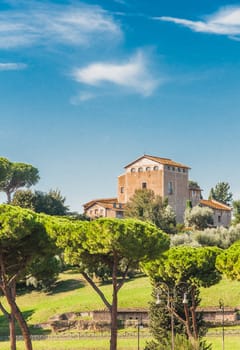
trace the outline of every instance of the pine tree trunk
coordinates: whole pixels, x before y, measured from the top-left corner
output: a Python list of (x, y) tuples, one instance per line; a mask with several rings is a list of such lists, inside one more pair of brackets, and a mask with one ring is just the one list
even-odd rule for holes
[(31, 338), (27, 324), (14, 299), (15, 299), (12, 294), (11, 289), (7, 286), (5, 286), (4, 291), (6, 293), (4, 293), (7, 299), (9, 305), (11, 309), (11, 313), (17, 321), (21, 330), (22, 334), (25, 344), (25, 349), (28, 350), (32, 350), (32, 345)]
[(112, 275), (113, 289), (112, 303), (111, 312), (111, 333), (110, 346), (110, 350), (117, 350), (117, 306), (118, 302), (117, 295), (117, 259), (115, 255), (114, 258), (114, 262)]
[(9, 315), (9, 330), (10, 342), (10, 346), (11, 350), (16, 350), (16, 332), (15, 321), (14, 314), (12, 313), (10, 314)]

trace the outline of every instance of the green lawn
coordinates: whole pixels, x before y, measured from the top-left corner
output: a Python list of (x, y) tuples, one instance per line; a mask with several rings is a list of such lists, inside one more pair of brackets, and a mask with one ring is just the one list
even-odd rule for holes
[[(55, 289), (51, 293), (47, 294), (42, 292), (34, 291), (17, 296), (17, 302), (21, 310), (23, 311), (29, 325), (45, 322), (53, 315), (73, 311), (77, 312), (105, 308), (101, 300), (91, 287), (84, 282), (80, 274), (72, 272), (66, 272), (61, 275), (58, 283)], [(126, 282), (119, 294), (119, 308), (147, 308), (148, 304), (151, 299), (151, 286), (147, 277), (140, 277)], [(230, 306), (240, 305), (240, 282), (234, 282), (223, 279), (220, 283), (207, 289), (202, 289), (201, 293), (202, 301), (202, 306), (218, 306), (219, 297), (224, 299), (225, 305)], [(7, 323), (3, 316), (0, 316), (0, 335), (7, 334)], [(111, 294), (111, 285), (104, 285), (100, 287), (110, 300)]]
[[(34, 341), (33, 346), (34, 350), (80, 350), (109, 350), (109, 339), (105, 338), (97, 338), (95, 339), (66, 340), (50, 341)], [(135, 338), (118, 338), (118, 350), (137, 350), (137, 337)], [(225, 336), (224, 350), (239, 350), (240, 336)], [(213, 345), (212, 350), (222, 350), (222, 337), (210, 337), (206, 340)], [(0, 350), (9, 350), (9, 342), (0, 342)], [(18, 350), (24, 350), (24, 345), (22, 341), (17, 343)], [(143, 350), (146, 339), (140, 339), (140, 349)]]

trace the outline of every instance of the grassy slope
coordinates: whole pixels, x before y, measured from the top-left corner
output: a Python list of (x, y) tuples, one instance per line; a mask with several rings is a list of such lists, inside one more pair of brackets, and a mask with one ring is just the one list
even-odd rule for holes
[[(83, 281), (81, 275), (74, 273), (63, 273), (57, 286), (51, 294), (42, 293), (35, 291), (21, 295), (17, 297), (17, 302), (21, 310), (25, 312), (29, 324), (34, 324), (48, 321), (49, 317), (55, 314), (60, 314), (65, 312), (78, 311), (85, 311), (97, 309), (105, 309), (104, 305), (96, 293), (92, 288)], [(151, 297), (151, 286), (147, 277), (141, 277), (125, 283), (119, 294), (119, 308), (147, 308)], [(202, 299), (202, 306), (218, 306), (219, 297), (223, 299), (226, 306), (233, 306), (240, 305), (240, 282), (230, 281), (223, 279), (220, 283), (207, 289), (203, 289), (201, 293)], [(111, 295), (111, 285), (105, 285), (100, 287), (110, 300)], [(0, 326), (2, 318), (0, 316)]]

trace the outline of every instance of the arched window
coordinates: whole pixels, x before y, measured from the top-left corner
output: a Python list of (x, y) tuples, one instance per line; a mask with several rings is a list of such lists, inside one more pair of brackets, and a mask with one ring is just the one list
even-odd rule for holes
[(138, 167), (138, 172), (143, 172), (143, 168), (141, 166), (139, 169)]
[(146, 167), (146, 171), (150, 171), (152, 169), (150, 167)]
[(158, 166), (154, 166), (153, 170), (156, 170), (154, 171), (159, 170), (159, 167)]
[(131, 172), (133, 173), (137, 171), (136, 170), (135, 168), (131, 168)]

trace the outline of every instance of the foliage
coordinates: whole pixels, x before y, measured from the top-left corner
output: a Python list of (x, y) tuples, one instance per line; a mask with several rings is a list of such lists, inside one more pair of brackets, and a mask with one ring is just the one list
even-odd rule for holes
[(195, 188), (200, 189), (200, 188), (199, 184), (195, 181), (191, 180), (189, 180), (188, 184), (189, 188)]
[[(34, 212), (17, 207), (6, 205), (1, 205), (0, 210), (0, 288), (9, 305), (11, 312), (9, 315), (5, 309), (5, 314), (9, 316), (11, 332), (14, 332), (12, 320), (12, 315), (17, 320), (22, 332), (28, 350), (32, 349), (31, 341), (28, 328), (26, 323), (16, 303), (15, 298), (16, 283), (18, 279), (22, 278), (35, 259), (39, 258), (42, 259), (46, 256), (49, 256), (54, 246), (47, 234), (44, 225), (39, 221), (39, 217)], [(14, 343), (14, 334), (11, 333), (11, 338)]]
[(226, 228), (222, 227), (210, 228), (206, 228), (205, 230), (201, 231), (196, 230), (196, 231), (181, 233), (171, 236), (171, 246), (187, 245), (192, 247), (203, 246), (215, 246), (220, 248), (225, 249), (231, 246), (236, 241), (240, 240), (240, 224)]
[(235, 200), (237, 201), (233, 201), (233, 219), (234, 217), (233, 221), (233, 224), (239, 224), (240, 222), (240, 200)]
[[(125, 281), (129, 268), (135, 267), (141, 262), (146, 262), (159, 256), (169, 245), (169, 237), (161, 231), (154, 225), (131, 219), (124, 219), (126, 220), (101, 218), (90, 222), (61, 222), (61, 226), (53, 227), (53, 232), (57, 233), (56, 239), (58, 245), (64, 249), (65, 258), (67, 262), (78, 266), (84, 277), (98, 294), (111, 314), (111, 339), (110, 344), (111, 350), (115, 350), (117, 345), (117, 317), (118, 293)], [(103, 267), (112, 282), (112, 300), (109, 301), (94, 281), (94, 273)]]
[(0, 158), (0, 170), (3, 169), (3, 173), (1, 174), (0, 185), (0, 191), (6, 192), (8, 204), (11, 202), (11, 197), (14, 192), (20, 188), (25, 187), (29, 187), (36, 184), (39, 179), (39, 173), (38, 169), (28, 164), (23, 163), (11, 162), (5, 158)]
[(223, 273), (229, 278), (233, 280), (240, 280), (240, 241), (238, 241), (231, 246), (226, 250), (219, 255), (216, 262), (216, 265), (220, 272)]
[(19, 206), (23, 208), (27, 208), (33, 210), (38, 213), (44, 213), (50, 215), (55, 215), (60, 216), (68, 214), (68, 208), (65, 204), (65, 198), (61, 194), (60, 190), (51, 190), (47, 193), (39, 191), (32, 192), (31, 190), (17, 190), (14, 195), (11, 204), (17, 206)]
[(167, 198), (163, 200), (161, 196), (155, 195), (154, 191), (147, 189), (137, 189), (132, 197), (129, 201), (126, 206), (125, 215), (126, 217), (133, 218), (154, 223), (154, 224), (165, 232), (172, 233), (176, 231), (176, 216), (172, 208), (168, 204)]
[(171, 236), (171, 247), (178, 246), (183, 246), (181, 245), (187, 246), (196, 247), (201, 245), (194, 239), (194, 233), (192, 232), (182, 232), (184, 233), (179, 233)]
[(53, 256), (53, 254), (49, 254), (49, 256), (42, 257), (38, 257), (33, 260), (33, 262), (27, 271), (26, 280), (26, 284), (27, 286), (31, 285), (38, 289), (49, 290), (54, 285), (61, 270), (62, 266), (60, 258), (57, 256)]
[(238, 225), (227, 228), (222, 227), (212, 228), (205, 229), (204, 231), (197, 231), (193, 233), (193, 239), (195, 239), (200, 245), (205, 246), (216, 246), (220, 248), (225, 249), (229, 247), (235, 242), (239, 240), (240, 240), (240, 224), (238, 224)]
[(225, 182), (218, 182), (214, 188), (211, 188), (209, 195), (209, 199), (214, 199), (227, 205), (229, 205), (231, 204), (233, 195), (232, 194), (230, 191), (230, 187), (229, 183)]
[[(182, 334), (176, 334), (174, 338), (174, 346), (176, 350), (193, 350), (193, 348), (192, 343), (188, 340), (186, 336)], [(170, 350), (172, 349), (172, 345), (168, 340), (167, 344), (165, 343), (160, 343), (160, 344), (154, 341), (149, 341), (151, 342), (147, 342), (147, 344), (144, 349), (145, 350)], [(211, 350), (212, 348), (211, 344), (207, 344), (205, 340), (201, 340), (197, 345), (198, 350)]]
[(193, 209), (187, 208), (185, 211), (184, 220), (185, 226), (190, 227), (194, 228), (192, 229), (197, 229), (202, 230), (213, 224), (213, 212), (211, 208), (205, 207), (196, 206), (192, 208)]
[[(199, 291), (199, 287), (208, 287), (218, 282), (221, 277), (215, 266), (216, 258), (221, 251), (220, 249), (211, 247), (205, 248), (197, 248), (182, 246), (172, 248), (163, 254), (159, 260), (146, 264), (146, 270), (150, 276), (154, 287), (155, 296), (159, 291), (165, 290), (165, 295), (167, 299), (161, 309), (160, 318), (156, 317), (156, 305), (152, 305), (150, 312), (153, 313), (151, 328), (155, 339), (159, 344), (165, 339), (169, 339), (169, 328), (166, 327), (166, 315), (168, 315), (168, 326), (169, 324), (169, 315), (173, 315), (176, 322), (175, 333), (182, 333), (182, 329), (180, 325), (184, 326), (185, 332), (192, 344), (199, 338), (197, 337), (201, 337), (207, 332), (201, 316), (196, 314), (196, 309), (200, 302)], [(189, 297), (189, 305), (184, 304), (184, 311), (182, 301), (183, 293), (187, 293)]]

